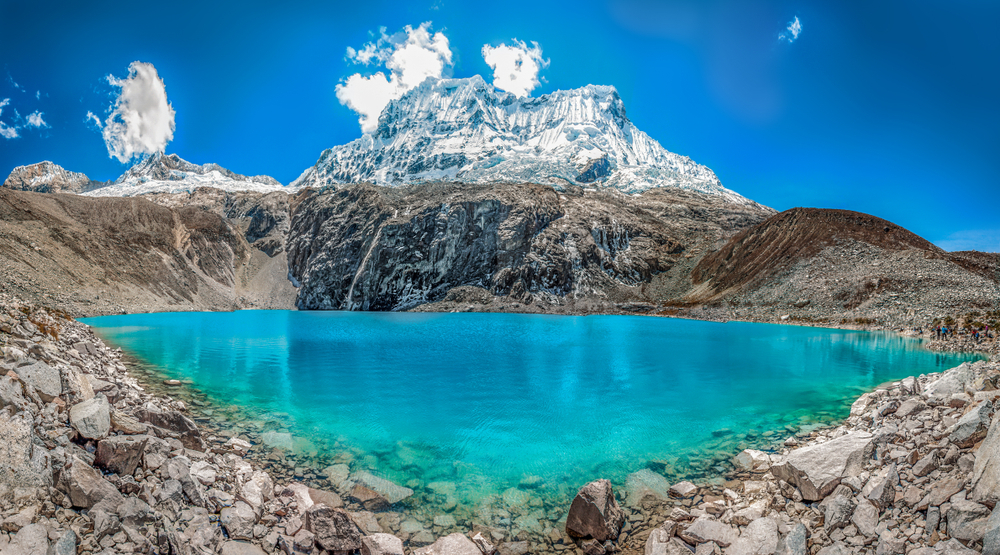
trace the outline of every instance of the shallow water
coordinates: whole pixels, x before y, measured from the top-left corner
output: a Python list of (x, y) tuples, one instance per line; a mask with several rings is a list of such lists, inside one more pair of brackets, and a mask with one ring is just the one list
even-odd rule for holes
[(763, 324), (707, 322), (646, 317), (259, 311), (228, 313), (165, 313), (83, 319), (110, 343), (159, 368), (164, 376), (187, 381), (216, 403), (240, 406), (267, 431), (291, 432), (265, 435), (272, 446), (317, 453), (321, 460), (334, 449), (352, 452), (352, 470), (368, 469), (436, 499), (474, 506), (531, 487), (562, 502), (585, 482), (602, 476), (620, 485), (628, 473), (649, 467), (673, 479), (716, 468), (704, 460), (725, 460), (743, 446), (769, 438), (778, 442), (800, 426), (845, 417), (855, 396), (888, 380), (946, 369), (977, 356), (929, 352), (919, 342), (889, 334)]

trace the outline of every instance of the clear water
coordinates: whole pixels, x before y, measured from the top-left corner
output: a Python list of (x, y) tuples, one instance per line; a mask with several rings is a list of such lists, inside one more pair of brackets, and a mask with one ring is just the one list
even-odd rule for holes
[(473, 505), (516, 486), (529, 476), (555, 497), (569, 496), (583, 483), (602, 476), (621, 484), (627, 474), (648, 466), (673, 477), (717, 470), (715, 462), (729, 458), (737, 449), (766, 437), (780, 442), (799, 426), (845, 417), (855, 396), (886, 381), (949, 368), (975, 356), (927, 352), (917, 341), (886, 334), (764, 324), (718, 323), (646, 317), (610, 316), (573, 317), (505, 314), (442, 314), (246, 311), (230, 313), (174, 313), (113, 316), (85, 319), (107, 341), (158, 367), (166, 377), (186, 380), (216, 402), (240, 406), (270, 429), (292, 432), (295, 449), (310, 451), (351, 450), (353, 470), (364, 468), (419, 490), (431, 482), (451, 482), (456, 492), (444, 487), (448, 496)]

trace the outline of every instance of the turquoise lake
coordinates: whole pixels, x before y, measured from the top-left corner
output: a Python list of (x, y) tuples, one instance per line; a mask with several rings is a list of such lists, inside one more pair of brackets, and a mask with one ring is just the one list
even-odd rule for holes
[[(224, 313), (171, 313), (112, 316), (82, 319), (111, 344), (158, 368), (164, 378), (181, 379), (218, 405), (237, 406), (267, 430), (292, 433), (292, 451), (309, 452), (318, 459), (350, 461), (352, 471), (367, 470), (418, 490), (428, 483), (445, 481), (455, 486), (444, 489), (460, 503), (479, 503), (516, 486), (548, 488), (555, 497), (571, 496), (581, 484), (601, 476), (621, 485), (629, 473), (649, 467), (670, 477), (709, 475), (742, 446), (778, 442), (800, 428), (847, 417), (852, 399), (883, 382), (946, 369), (977, 356), (927, 352), (918, 341), (890, 334), (763, 324), (707, 322), (636, 316), (571, 316), (264, 311)], [(335, 459), (338, 449), (352, 454), (349, 459)]]

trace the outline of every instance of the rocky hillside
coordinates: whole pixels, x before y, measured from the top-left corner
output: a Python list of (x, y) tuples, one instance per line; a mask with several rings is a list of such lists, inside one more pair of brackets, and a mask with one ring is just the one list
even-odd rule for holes
[[(243, 199), (242, 212), (246, 217), (231, 220), (197, 206), (163, 207), (143, 198), (91, 198), (74, 195), (32, 193), (0, 189), (0, 274), (0, 289), (21, 297), (35, 299), (40, 303), (81, 315), (160, 310), (229, 310), (246, 306), (289, 307), (294, 293), (285, 278), (283, 252), (266, 242), (269, 231), (258, 237), (265, 242), (247, 241), (265, 230), (254, 222), (252, 200)], [(266, 276), (277, 268), (280, 279)], [(265, 261), (281, 256), (276, 264)]]
[(586, 191), (578, 187), (559, 192), (549, 186), (526, 184), (480, 185), (460, 184), (427, 184), (397, 189), (359, 184), (321, 193), (305, 193), (293, 210), (288, 243), (289, 275), (299, 284), (298, 307), (310, 309), (400, 310), (447, 299), (451, 288), (476, 287), (481, 293), (470, 293), (481, 310), (530, 308), (537, 311), (588, 312), (613, 310), (635, 304), (644, 305), (675, 296), (688, 288), (687, 277), (694, 262), (740, 229), (761, 221), (772, 212), (760, 206), (729, 203), (720, 197), (664, 187), (631, 197), (615, 191)]
[(30, 191), (42, 193), (83, 193), (105, 185), (105, 183), (92, 181), (85, 174), (67, 171), (60, 166), (48, 161), (14, 168), (3, 184), (3, 188), (22, 191)]
[(879, 319), (885, 323), (911, 321), (923, 325), (942, 314), (965, 309), (995, 310), (1000, 300), (1000, 255), (972, 252), (947, 253), (916, 235), (892, 223), (873, 216), (850, 211), (798, 208), (779, 213), (758, 225), (738, 233), (722, 249), (705, 257), (692, 272), (694, 287), (685, 299), (692, 303), (724, 304), (734, 317), (772, 319), (782, 316), (803, 321), (832, 322)]

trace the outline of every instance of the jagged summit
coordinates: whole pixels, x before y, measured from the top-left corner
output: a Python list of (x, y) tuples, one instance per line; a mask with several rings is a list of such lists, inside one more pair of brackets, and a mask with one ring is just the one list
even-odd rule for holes
[(104, 183), (91, 181), (84, 173), (71, 172), (50, 161), (44, 161), (38, 163), (14, 168), (3, 184), (5, 188), (17, 190), (47, 193), (81, 193), (104, 185)]
[(671, 153), (629, 121), (622, 101), (614, 87), (589, 85), (578, 89), (555, 92), (535, 98), (521, 98), (495, 89), (479, 76), (461, 79), (429, 79), (390, 104), (382, 111), (377, 129), (350, 143), (324, 151), (315, 166), (306, 170), (291, 186), (320, 186), (367, 181), (382, 185), (398, 185), (428, 181), (452, 181), (469, 183), (528, 182), (606, 187), (634, 193), (657, 187), (674, 187), (723, 196), (732, 202), (749, 203), (747, 199), (723, 187), (714, 172), (684, 156)]
[(283, 190), (281, 183), (269, 176), (246, 176), (237, 174), (214, 163), (199, 165), (187, 162), (175, 154), (157, 153), (133, 165), (111, 185), (86, 193), (90, 196), (132, 196), (151, 193), (167, 193), (190, 192), (200, 187), (212, 187), (229, 191), (246, 191), (269, 192)]

